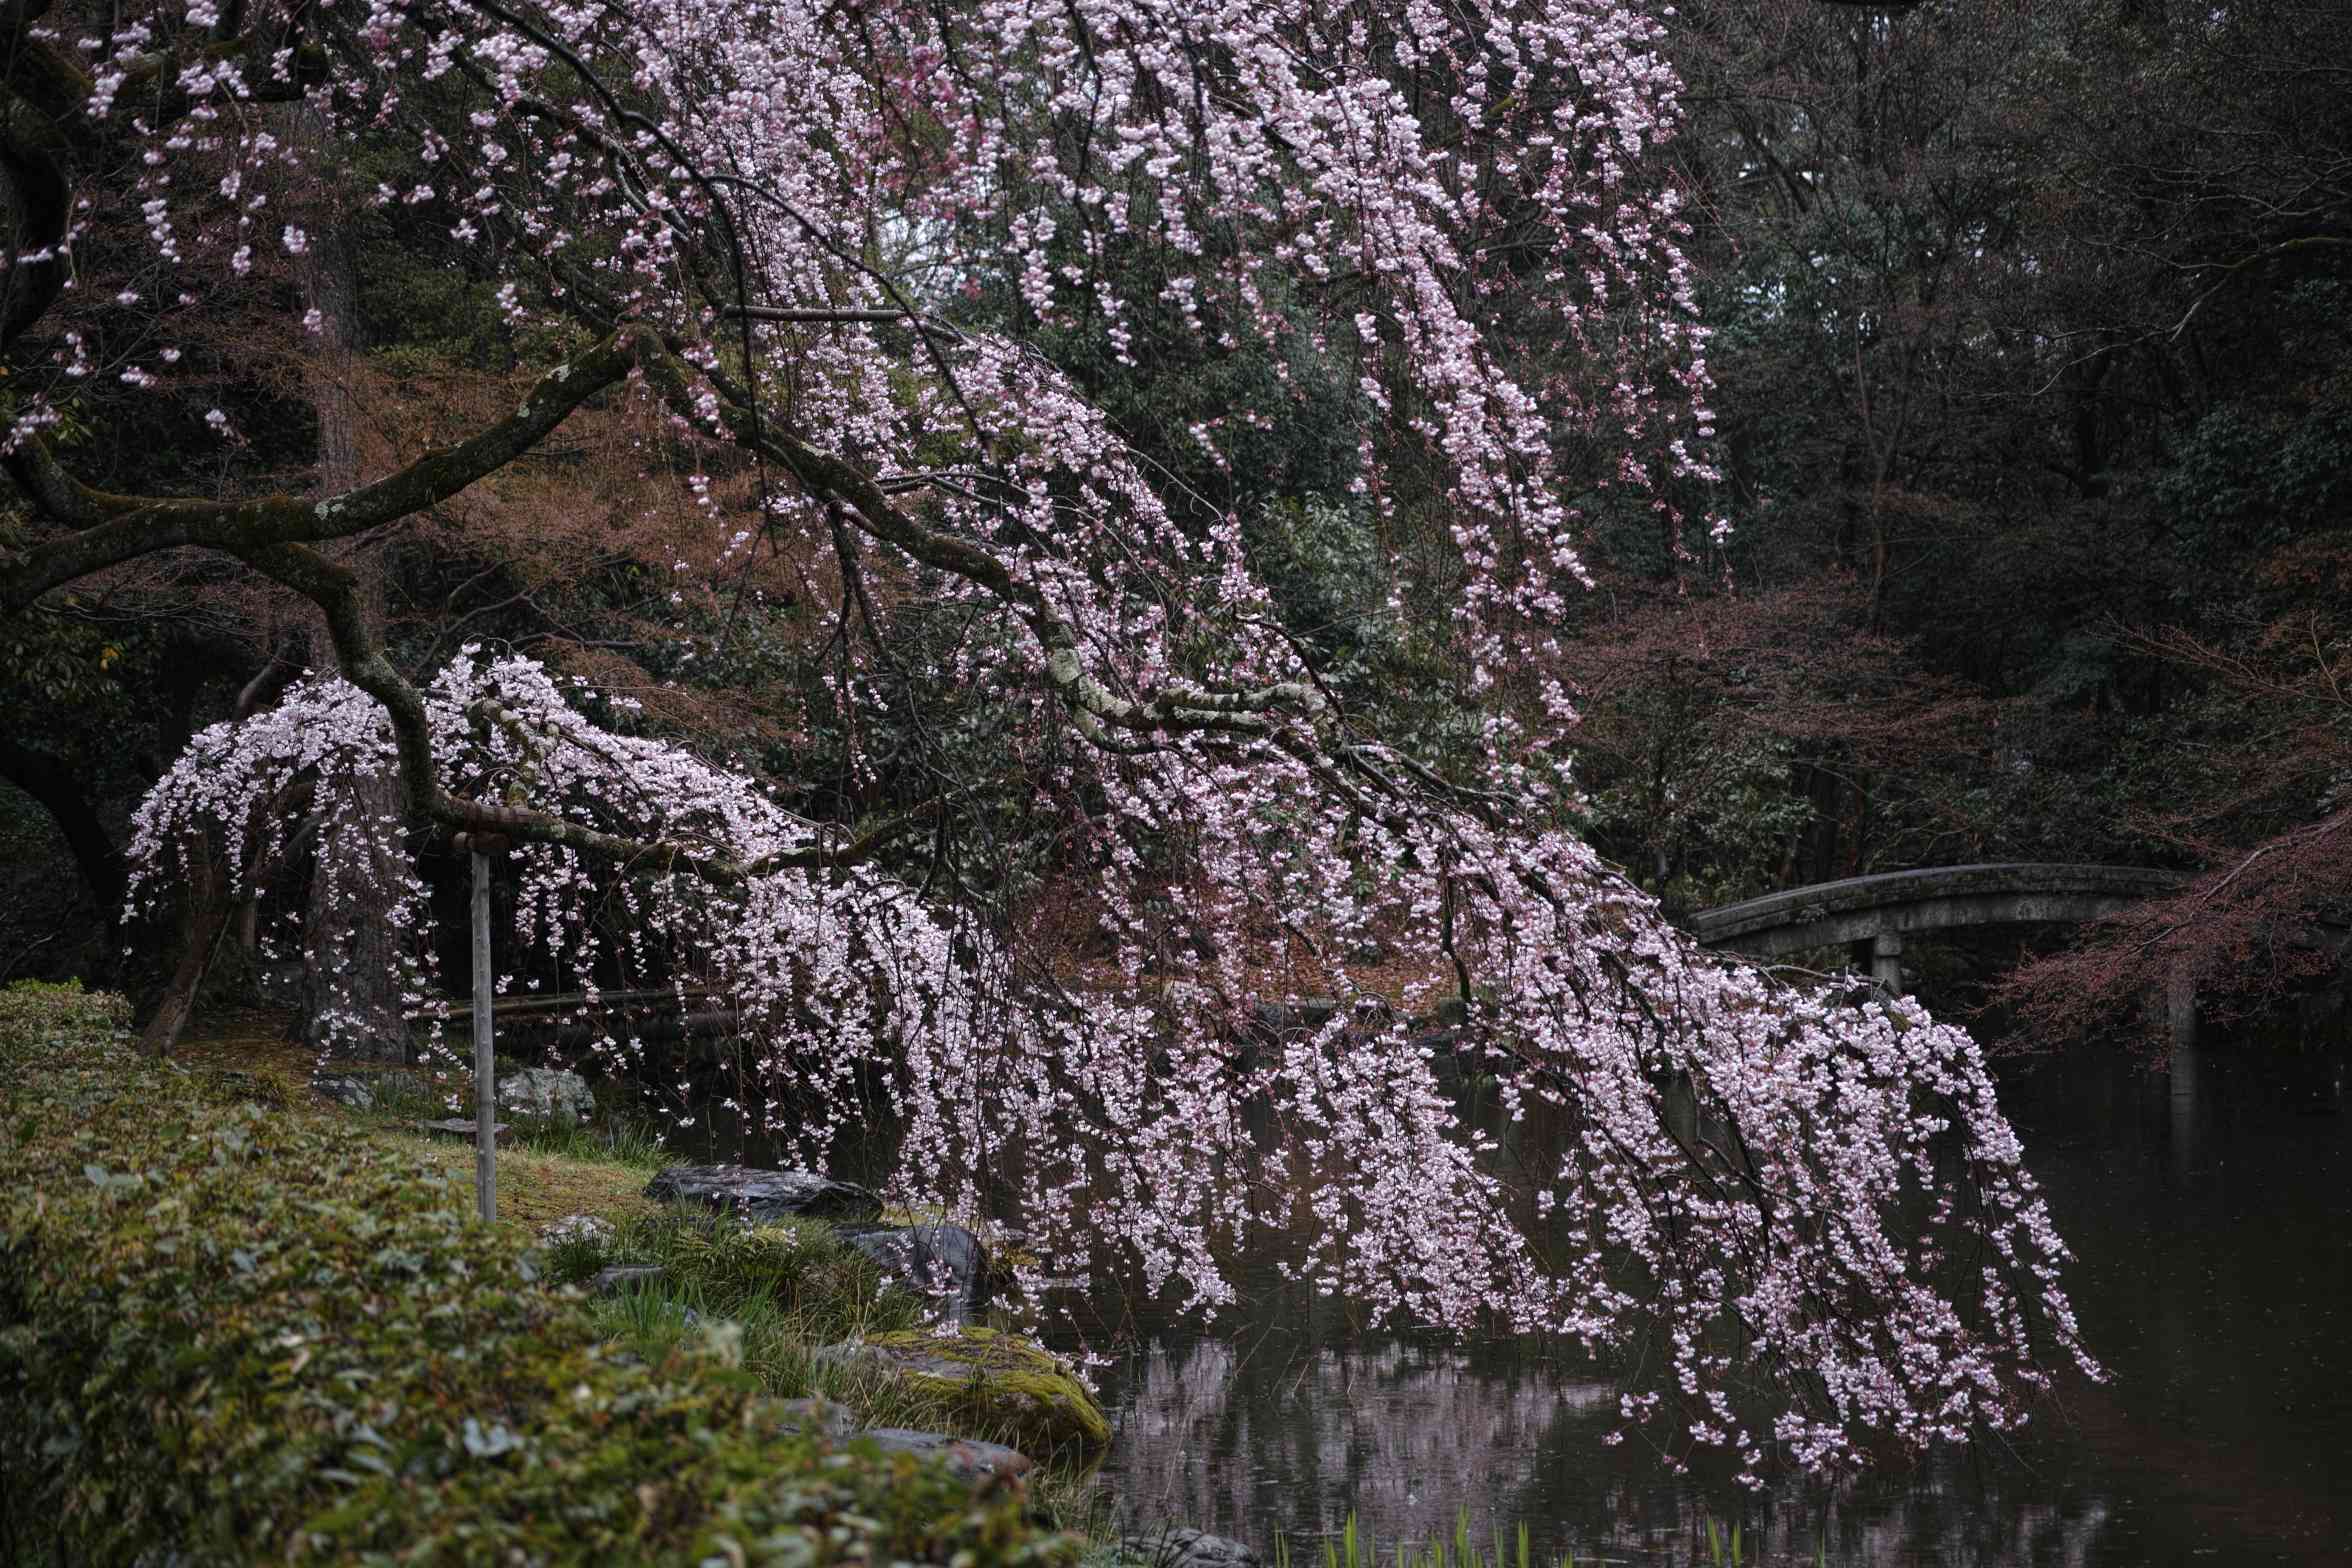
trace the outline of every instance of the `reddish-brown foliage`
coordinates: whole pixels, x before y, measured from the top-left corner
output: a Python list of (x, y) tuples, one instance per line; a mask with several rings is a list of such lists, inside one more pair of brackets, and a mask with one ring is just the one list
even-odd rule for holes
[[(2033, 1036), (2046, 1042), (2124, 1026), (2136, 1019), (2135, 1004), (2184, 970), (2195, 979), (2202, 1010), (2223, 1020), (2259, 1012), (2343, 965), (2352, 892), (2352, 635), (2341, 611), (2306, 607), (2256, 627), (2226, 648), (2176, 629), (2124, 636), (2138, 651), (2163, 657), (2243, 710), (2239, 744), (2209, 757), (2196, 797), (2145, 826), (2210, 868), (2173, 897), (2149, 902), (2091, 929), (2072, 949), (2027, 964), (2005, 981), (1998, 998), (2017, 1009)], [(2302, 582), (2341, 576), (2347, 556), (2338, 545), (2282, 552), (2272, 569)]]

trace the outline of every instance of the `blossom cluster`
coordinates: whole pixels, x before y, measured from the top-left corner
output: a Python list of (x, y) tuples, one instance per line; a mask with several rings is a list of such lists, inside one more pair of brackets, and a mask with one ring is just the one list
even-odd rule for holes
[[(1655, 1381), (1627, 1394), (1626, 1423), (1675, 1457), (1718, 1446), (1761, 1475), (1770, 1455), (1821, 1470), (2014, 1426), (2057, 1361), (2093, 1369), (2057, 1276), (2065, 1257), (1973, 1041), (1910, 1005), (1795, 993), (1693, 948), (1573, 837), (1495, 830), (1457, 811), (1404, 809), (1390, 828), (1334, 809), (1312, 767), (1271, 746), (1241, 766), (1214, 742), (1188, 738), (1106, 763), (1096, 781), (1116, 804), (1098, 843), (1119, 962), (1077, 986), (1038, 988), (1015, 952), (879, 868), (803, 861), (830, 841), (745, 779), (668, 743), (602, 729), (534, 662), (469, 654), (434, 680), (428, 702), (445, 788), (470, 799), (518, 793), (582, 826), (625, 824), (648, 840), (724, 856), (746, 874), (728, 886), (660, 857), (616, 868), (547, 842), (515, 849), (513, 927), (500, 939), (589, 989), (614, 982), (713, 988), (729, 999), (771, 1100), (796, 1111), (772, 1130), (812, 1166), (865, 1126), (875, 1081), (901, 1152), (892, 1197), (980, 1222), (1009, 1197), (1039, 1268), (1063, 1279), (1102, 1267), (1205, 1310), (1233, 1300), (1232, 1258), (1308, 1235), (1284, 1260), (1297, 1278), (1398, 1320), (1563, 1335), (1605, 1354), (1644, 1350)], [(1235, 955), (1267, 918), (1338, 935), (1373, 929), (1433, 953), (1448, 945), (1479, 977), (1476, 1064), (1496, 1073), (1507, 1122), (1551, 1129), (1508, 1148), (1464, 1118), (1429, 1045), (1377, 1010), (1357, 1010), (1270, 1047), (1248, 1035), (1252, 977)], [(203, 732), (138, 813), (135, 897), (149, 897), (189, 834), (284, 836), (301, 813), (252, 811), (307, 777), (328, 801), (386, 761), (391, 731), (374, 703), (338, 679), (306, 680), (270, 712)], [(1190, 841), (1209, 875), (1184, 907), (1196, 940), (1148, 948), (1147, 916), (1113, 863), (1174, 832)], [(336, 820), (397, 868), (361, 904), (429, 943), (432, 914), (397, 822)], [(638, 1065), (642, 1043), (620, 1032), (594, 1046), (616, 1073)]]

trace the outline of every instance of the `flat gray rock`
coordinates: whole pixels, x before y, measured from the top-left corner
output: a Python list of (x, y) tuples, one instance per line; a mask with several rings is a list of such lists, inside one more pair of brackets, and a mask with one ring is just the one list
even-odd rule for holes
[(643, 1190), (646, 1197), (663, 1202), (694, 1204), (757, 1223), (786, 1218), (807, 1218), (855, 1223), (877, 1220), (883, 1207), (880, 1197), (867, 1188), (806, 1171), (765, 1170), (735, 1165), (665, 1167)]
[(1150, 1564), (1152, 1568), (1254, 1568), (1262, 1561), (1254, 1549), (1244, 1543), (1189, 1527), (1178, 1527), (1154, 1534), (1126, 1535), (1121, 1541), (1123, 1556)]
[[(470, 1139), (477, 1135), (477, 1123), (470, 1119), (449, 1118), (440, 1120), (421, 1120), (414, 1123), (418, 1130)], [(504, 1138), (509, 1130), (509, 1123), (499, 1122), (494, 1124), (494, 1138)]]
[(894, 1428), (871, 1428), (854, 1434), (854, 1440), (872, 1441), (885, 1452), (903, 1452), (937, 1460), (960, 1478), (974, 1483), (995, 1478), (1015, 1479), (1034, 1468), (1034, 1460), (1014, 1449), (986, 1441)]
[(353, 1109), (368, 1110), (373, 1109), (375, 1096), (371, 1085), (366, 1078), (357, 1075), (335, 1074), (319, 1074), (311, 1079), (312, 1089), (328, 1098)]

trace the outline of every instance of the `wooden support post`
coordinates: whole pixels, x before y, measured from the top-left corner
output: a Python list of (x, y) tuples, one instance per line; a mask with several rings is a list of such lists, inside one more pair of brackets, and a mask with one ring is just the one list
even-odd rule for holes
[(495, 1128), (497, 1109), (495, 1074), (491, 921), (491, 872), (489, 855), (477, 848), (472, 854), (472, 933), (474, 984), (473, 1024), (477, 1110), (476, 1123), (476, 1184), (479, 1217), (486, 1223), (496, 1220)]
[(1904, 949), (1903, 937), (1899, 931), (1884, 928), (1873, 936), (1871, 966), (1873, 979), (1890, 993), (1897, 996), (1902, 995), (1904, 974), (1901, 959)]
[(476, 1182), (478, 1215), (486, 1223), (496, 1220), (496, 1181), (495, 1146), (498, 1105), (495, 1074), (494, 1007), (495, 981), (491, 940), (491, 855), (507, 848), (504, 839), (488, 835), (460, 835), (458, 847), (470, 851), (472, 872), (472, 946), (473, 992), (472, 1029), (474, 1039), (476, 1110)]

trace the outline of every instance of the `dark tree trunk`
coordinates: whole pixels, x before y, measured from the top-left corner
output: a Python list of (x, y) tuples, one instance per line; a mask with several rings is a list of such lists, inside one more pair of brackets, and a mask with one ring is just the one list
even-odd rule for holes
[(315, 845), (304, 923), (306, 1040), (339, 1055), (398, 1061), (406, 1057), (406, 1029), (402, 1017), (402, 957), (387, 911), (388, 891), (408, 872), (387, 828), (400, 820), (401, 802), (396, 778), (387, 771), (356, 776), (330, 800), (323, 791), (317, 805)]
[(191, 1018), (198, 995), (229, 924), (230, 902), (207, 836), (192, 835), (186, 847), (185, 907), (177, 962), (141, 1032), (141, 1048), (158, 1058), (170, 1054)]
[[(406, 1054), (400, 947), (387, 916), (389, 892), (408, 872), (391, 830), (404, 809), (397, 776), (389, 769), (356, 775), (344, 790), (320, 793), (314, 803), (312, 872), (304, 919), (306, 1041), (340, 1055), (400, 1061)], [(333, 232), (314, 232), (303, 258), (302, 281), (307, 306), (318, 310), (319, 334), (306, 363), (308, 388), (318, 424), (317, 492), (331, 495), (360, 482), (356, 411), (351, 390), (357, 312), (355, 272), (348, 252)], [(298, 132), (315, 144), (323, 140), (306, 110)], [(336, 668), (331, 639), (319, 637), (323, 669)], [(369, 595), (371, 620), (381, 614), (379, 584)]]
[(0, 776), (42, 805), (57, 826), (110, 931), (119, 923), (126, 890), (127, 871), (122, 848), (114, 842), (86, 790), (89, 774), (60, 760), (6, 741), (0, 741)]

